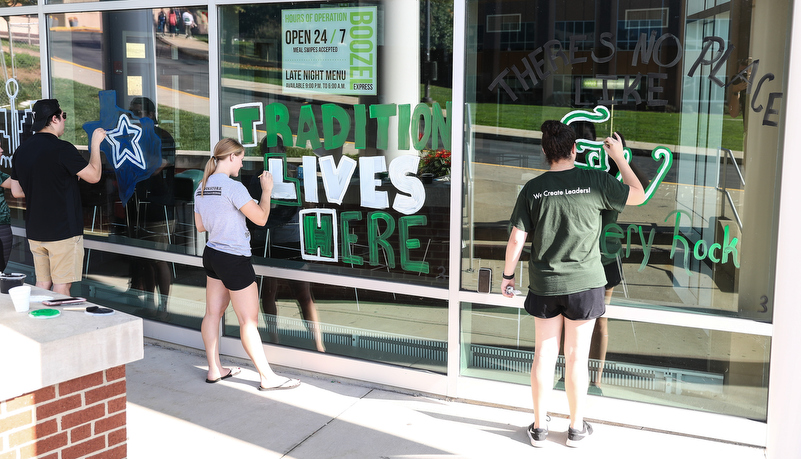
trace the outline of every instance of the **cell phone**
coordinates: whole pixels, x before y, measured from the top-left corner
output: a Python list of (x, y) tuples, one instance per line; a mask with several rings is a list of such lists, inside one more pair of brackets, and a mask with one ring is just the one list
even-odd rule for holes
[(86, 299), (81, 297), (71, 297), (67, 298), (61, 298), (42, 301), (42, 304), (48, 306), (60, 306), (68, 304), (75, 304), (82, 303), (86, 302)]
[(492, 270), (489, 268), (479, 268), (478, 277), (478, 292), (485, 293), (490, 293), (491, 289), (492, 281)]

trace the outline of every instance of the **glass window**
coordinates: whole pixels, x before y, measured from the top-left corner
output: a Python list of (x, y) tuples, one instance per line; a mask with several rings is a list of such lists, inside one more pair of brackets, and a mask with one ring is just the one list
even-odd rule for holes
[[(42, 86), (39, 53), (38, 21), (35, 16), (10, 16), (0, 18), (0, 30), (11, 31), (0, 40), (3, 60), (0, 72), (4, 84), (0, 93), (0, 145), (2, 152), (0, 156), (0, 171), (10, 174), (13, 155), (18, 145), (27, 137), (31, 120), (31, 105), (41, 97)], [(13, 198), (11, 193), (2, 189), (11, 212), (11, 217), (15, 224), (21, 220), (24, 206), (24, 199)]]
[(105, 305), (124, 312), (154, 321), (168, 322), (173, 325), (199, 330), (206, 310), (206, 274), (203, 268), (159, 260), (156, 255), (141, 257), (129, 256), (107, 251), (87, 250), (84, 262), (92, 268), (89, 274), (78, 284), (79, 292), (73, 286), (73, 294), (83, 297), (94, 303)]
[[(619, 131), (630, 151), (631, 163), (646, 191), (646, 204), (625, 209), (615, 220), (603, 222), (597, 245), (611, 273), (621, 274), (622, 282), (613, 289), (612, 305), (771, 321), (778, 187), (775, 179), (782, 154), (780, 143), (786, 68), (784, 36), (790, 21), (769, 12), (770, 5), (731, 0), (710, 8), (700, 1), (687, 2), (687, 12), (673, 6), (654, 8), (647, 2), (599, 2), (472, 0), (468, 2), (467, 106), (465, 238), (461, 285), (464, 290), (487, 290), (499, 294), (511, 209), (523, 185), (549, 169), (540, 148), (541, 122), (552, 118), (573, 126), (578, 134), (576, 166), (606, 172), (612, 170), (601, 145), (603, 138)], [(770, 337), (620, 320), (603, 319), (608, 331), (608, 351), (590, 366), (604, 396), (648, 401), (765, 420)], [(465, 374), (527, 383), (533, 342), (533, 319), (520, 309), (463, 304)], [(535, 43), (519, 50), (498, 45), (499, 32), (482, 31), (488, 14), (497, 10), (520, 15), (522, 23), (532, 22), (537, 31)], [(518, 287), (525, 292), (529, 277), (527, 249), (517, 270)]]
[[(66, 131), (62, 138), (86, 151), (89, 134), (98, 126), (108, 131), (107, 141), (103, 143), (103, 177), (99, 183), (81, 187), (88, 236), (139, 246), (164, 249), (193, 254), (198, 243), (191, 209), (192, 193), (197, 181), (197, 166), (206, 159), (209, 149), (208, 44), (205, 36), (195, 36), (191, 39), (165, 31), (159, 32), (157, 19), (161, 9), (97, 13), (75, 13), (76, 20), (84, 26), (78, 31), (50, 30), (49, 39), (52, 95), (69, 114)], [(186, 8), (201, 13), (202, 8)]]
[[(163, 11), (192, 11), (196, 15), (206, 14), (203, 8), (169, 8), (97, 13), (75, 13), (73, 19), (83, 26), (78, 30), (63, 30), (51, 28), (49, 33), (50, 63), (52, 78), (52, 96), (60, 100), (60, 105), (75, 114), (62, 139), (86, 146), (87, 138), (84, 123), (100, 120), (102, 109), (109, 118), (118, 119), (104, 110), (128, 114), (132, 124), (139, 124), (141, 118), (151, 119), (161, 135), (169, 134), (171, 140), (166, 140), (167, 148), (183, 157), (174, 161), (192, 163), (191, 157), (202, 151), (209, 152), (208, 123), (208, 35), (193, 35), (189, 40), (179, 32), (158, 32), (158, 15)], [(100, 91), (113, 91), (114, 98), (107, 101), (116, 104), (109, 107), (101, 106)], [(48, 15), (51, 22), (59, 15)]]
[[(477, 0), (468, 2), (467, 113), (465, 232), (462, 289), (476, 291), (479, 267), (493, 270), (494, 293), (498, 291), (511, 210), (521, 186), (548, 169), (539, 147), (541, 122), (556, 118), (581, 129), (576, 166), (606, 171), (612, 170), (600, 144), (603, 138), (619, 131), (631, 153), (631, 164), (644, 186), (648, 200), (644, 205), (626, 208), (615, 221), (606, 221), (598, 244), (606, 262), (618, 264), (624, 282), (614, 290), (614, 304), (666, 308), (771, 321), (777, 192), (775, 177), (781, 152), (779, 144), (786, 61), (783, 33), (756, 33), (789, 27), (789, 22), (760, 18), (760, 8), (746, 1), (730, 1), (708, 9), (699, 2), (688, 2), (698, 11), (684, 17), (681, 7), (650, 8), (648, 2), (526, 2), (510, 0)], [(505, 46), (504, 30), (483, 30), (496, 10), (536, 27), (536, 40), (521, 49)], [(518, 270), (518, 279), (528, 279), (527, 252)]]
[[(205, 17), (205, 7), (185, 7), (105, 12), (86, 12), (49, 15), (48, 49), (51, 80), (50, 94), (67, 114), (65, 134), (61, 138), (72, 143), (88, 157), (89, 134), (100, 126), (108, 132), (102, 147), (103, 176), (96, 185), (80, 181), (86, 239), (158, 250), (152, 258), (165, 251), (195, 255), (206, 241), (195, 231), (192, 205), (194, 189), (199, 181), (198, 173), (209, 153), (209, 90), (208, 41), (204, 30), (187, 37), (185, 31), (171, 30), (158, 23), (161, 11), (187, 11), (195, 17)], [(154, 311), (164, 311), (167, 297), (173, 295), (187, 280), (172, 263), (154, 262), (151, 266), (131, 258), (87, 250), (84, 269), (86, 285), (109, 282), (117, 294), (130, 300), (130, 305), (141, 304), (140, 314), (150, 317)], [(23, 38), (14, 34), (15, 69), (19, 79), (31, 71), (23, 70), (21, 57), (34, 57), (38, 69), (38, 47), (34, 55)], [(40, 82), (26, 83), (26, 99), (41, 99)], [(127, 276), (128, 288), (123, 289), (110, 279), (115, 276)], [(110, 277), (103, 259), (114, 257), (115, 275)], [(140, 301), (143, 294), (156, 299), (154, 308)], [(184, 314), (176, 312), (171, 321), (180, 324)], [(120, 272), (116, 269), (127, 261), (130, 266)], [(29, 120), (22, 135), (30, 135)], [(181, 302), (178, 294), (171, 303)]]
[(255, 255), (262, 255), (266, 264), (278, 263), (276, 253), (288, 266), (361, 277), (370, 277), (447, 287), (450, 198), (450, 99), (452, 47), (452, 2), (434, 1), (428, 2), (355, 2), (343, 5), (314, 2), (226, 6), (220, 7), (221, 104), (222, 136), (237, 138), (247, 147), (251, 159), (239, 176), (257, 198), (261, 194), (254, 180), (267, 166), (275, 179), (271, 218), (265, 228), (252, 228)]
[[(445, 374), (447, 358), (447, 301), (331, 285), (265, 277), (258, 278), (261, 301), (259, 328), (263, 341), (282, 345), (431, 371)], [(224, 318), (224, 334), (239, 337), (239, 326), (234, 311), (229, 307)]]
[(9, 1), (0, 3), (0, 7), (8, 7), (29, 6), (34, 6), (37, 4), (36, 0), (22, 0), (20, 1)]
[[(765, 421), (767, 408), (767, 389), (771, 340), (764, 336), (602, 318), (598, 320), (591, 349), (589, 370), (590, 380), (589, 394), (718, 413)], [(534, 319), (521, 309), (462, 303), (462, 375), (523, 384), (529, 384), (534, 348)], [(555, 389), (564, 390), (564, 356), (559, 356), (553, 381)], [(608, 336), (605, 342), (600, 339), (605, 332)]]

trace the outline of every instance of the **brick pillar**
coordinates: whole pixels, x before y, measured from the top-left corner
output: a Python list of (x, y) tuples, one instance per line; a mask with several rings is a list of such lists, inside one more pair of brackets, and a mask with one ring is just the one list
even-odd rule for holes
[(0, 403), (0, 459), (25, 459), (30, 458), (53, 459), (112, 459), (125, 458), (127, 453), (125, 365), (122, 365), (34, 391)]

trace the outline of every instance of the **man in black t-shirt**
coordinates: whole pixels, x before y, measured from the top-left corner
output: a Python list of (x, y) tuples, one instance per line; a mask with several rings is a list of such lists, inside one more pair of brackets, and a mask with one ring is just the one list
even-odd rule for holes
[(91, 140), (90, 158), (88, 163), (71, 143), (59, 139), (64, 133), (67, 113), (62, 111), (56, 99), (42, 99), (33, 105), (34, 121), (32, 128), (36, 133), (22, 144), (14, 153), (11, 176), (13, 196), (26, 198), (26, 231), (34, 261), (36, 277), (36, 286), (69, 296), (71, 284), (81, 279), (83, 258), (83, 218), (78, 179), (82, 179), (90, 183), (97, 183), (101, 177), (100, 145), (107, 135), (102, 127), (94, 131)]

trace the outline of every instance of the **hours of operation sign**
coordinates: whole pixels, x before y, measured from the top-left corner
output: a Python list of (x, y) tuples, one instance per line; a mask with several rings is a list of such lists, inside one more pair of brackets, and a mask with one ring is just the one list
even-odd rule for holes
[(285, 92), (342, 94), (347, 95), (377, 95), (376, 57), (377, 7), (282, 10), (283, 70), (282, 81)]

